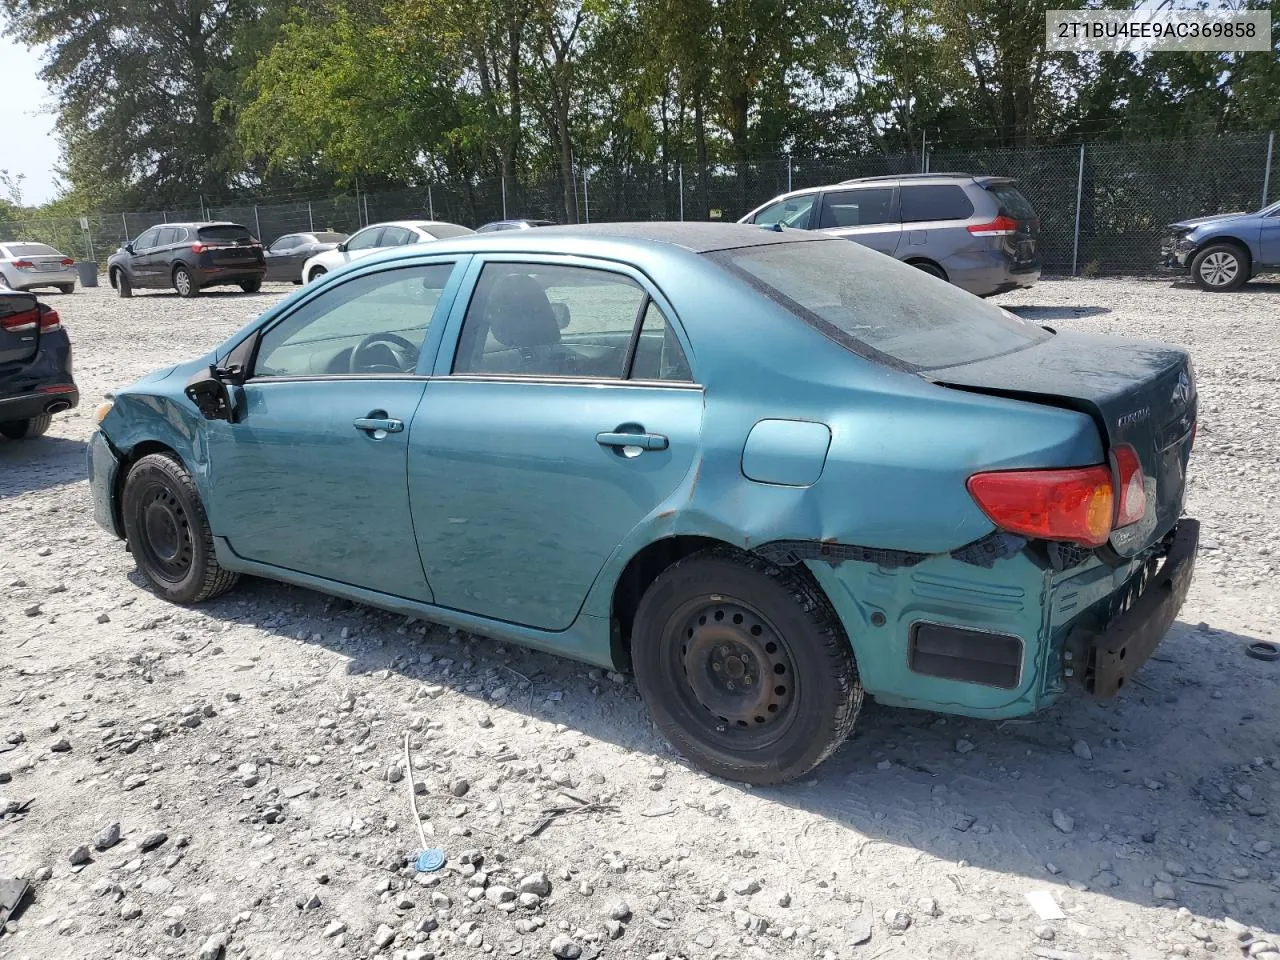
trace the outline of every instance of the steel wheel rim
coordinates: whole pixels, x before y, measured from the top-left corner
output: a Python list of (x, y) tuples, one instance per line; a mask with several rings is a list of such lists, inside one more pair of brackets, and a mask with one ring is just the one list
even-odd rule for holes
[(175, 284), (179, 293), (185, 295), (189, 293), (191, 288), (191, 281), (190, 277), (185, 270), (179, 270), (175, 275)]
[(784, 737), (795, 715), (799, 700), (799, 683), (790, 647), (775, 626), (751, 605), (733, 598), (714, 595), (690, 600), (669, 619), (664, 639), (668, 656), (668, 675), (687, 713), (704, 737), (717, 746), (737, 751), (764, 749)]
[(1215, 252), (1205, 257), (1200, 266), (1200, 275), (1210, 286), (1225, 286), (1235, 279), (1240, 269), (1238, 260), (1234, 255), (1224, 252)]
[(140, 499), (138, 510), (141, 531), (140, 546), (146, 556), (149, 569), (168, 582), (176, 583), (183, 580), (190, 570), (194, 555), (194, 542), (189, 518), (180, 500), (168, 486), (156, 483), (148, 487)]

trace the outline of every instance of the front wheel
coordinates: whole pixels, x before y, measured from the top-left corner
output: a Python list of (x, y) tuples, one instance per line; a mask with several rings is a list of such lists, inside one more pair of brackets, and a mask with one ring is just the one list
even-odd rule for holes
[(800, 574), (778, 568), (758, 558), (713, 549), (679, 561), (656, 578), (640, 601), (633, 630), (632, 655), (638, 687), (659, 729), (677, 749), (702, 769), (723, 778), (757, 784), (775, 784), (800, 778), (819, 764), (850, 735), (864, 696), (847, 638), (827, 599)]
[(327, 270), (323, 267), (318, 266), (312, 268), (307, 278), (308, 282), (314, 282), (327, 273)]
[(191, 298), (198, 294), (199, 289), (190, 271), (184, 266), (180, 265), (173, 270), (173, 284), (180, 297)]
[(1249, 279), (1249, 266), (1247, 257), (1241, 249), (1232, 244), (1212, 244), (1197, 253), (1192, 262), (1191, 270), (1193, 281), (1203, 290), (1218, 292), (1236, 290)]
[(19, 440), (35, 438), (44, 435), (52, 424), (52, 414), (43, 414), (36, 417), (21, 420), (0, 422), (0, 434), (11, 440)]
[(263, 282), (260, 280), (255, 280), (245, 281), (239, 284), (243, 292), (250, 294), (259, 292)]
[(132, 297), (132, 286), (128, 276), (122, 269), (116, 273), (116, 285), (118, 294), (120, 298), (128, 298)]
[(197, 489), (185, 468), (173, 456), (159, 453), (142, 457), (130, 470), (125, 480), (122, 501), (122, 511), (127, 543), (141, 574), (159, 595), (172, 602), (186, 604), (202, 602), (222, 594), (236, 583), (239, 574), (221, 568), (216, 559), (211, 532)]

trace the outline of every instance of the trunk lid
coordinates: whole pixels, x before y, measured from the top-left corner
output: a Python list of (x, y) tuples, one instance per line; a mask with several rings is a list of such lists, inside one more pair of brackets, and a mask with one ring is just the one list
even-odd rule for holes
[(1078, 410), (1088, 414), (1096, 423), (1107, 450), (1124, 442), (1135, 447), (1143, 468), (1147, 501), (1145, 515), (1139, 522), (1113, 532), (1109, 544), (1120, 556), (1129, 557), (1156, 542), (1173, 526), (1182, 511), (1186, 487), (1186, 471), (1197, 407), (1194, 373), (1188, 352), (1170, 345), (1086, 334), (1068, 331), (1021, 350), (972, 363), (931, 370), (920, 374), (940, 385)]
[(1003, 178), (984, 178), (979, 182), (996, 201), (998, 216), (1009, 218), (1016, 223), (1015, 232), (999, 238), (1001, 250), (1013, 271), (1037, 269), (1041, 266), (1038, 245), (1040, 230), (1040, 221), (1035, 209), (1016, 185), (1017, 181)]
[(37, 352), (39, 341), (39, 326), (40, 308), (36, 297), (27, 294), (13, 293), (0, 293), (0, 365), (29, 360)]

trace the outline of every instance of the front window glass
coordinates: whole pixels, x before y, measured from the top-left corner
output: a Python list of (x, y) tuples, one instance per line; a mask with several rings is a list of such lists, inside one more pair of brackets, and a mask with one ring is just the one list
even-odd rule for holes
[(1051, 332), (943, 281), (926, 278), (915, 268), (841, 238), (743, 247), (709, 254), (712, 258), (799, 317), (859, 353), (884, 356), (912, 368), (929, 369), (970, 362), (1021, 349), (1052, 337)]
[(347, 245), (348, 251), (376, 248), (381, 245), (380, 241), (385, 228), (381, 226), (374, 226), (361, 231), (351, 237)]
[(301, 376), (380, 375), (413, 373), (432, 317), (454, 265), (433, 264), (388, 270), (361, 276), (339, 284), (303, 306), (265, 333), (258, 348), (254, 372), (257, 377)]
[(271, 252), (278, 253), (291, 249), (298, 245), (300, 238), (295, 235), (289, 235), (278, 239), (270, 248)]
[(484, 267), (467, 310), (453, 372), (540, 376), (590, 377), (615, 379), (625, 377), (628, 350), (647, 293), (634, 281), (619, 274), (597, 269), (538, 264), (492, 263)]
[(779, 222), (785, 227), (807, 228), (815, 197), (814, 193), (788, 198), (767, 206), (754, 217), (752, 222), (758, 225), (771, 225)]

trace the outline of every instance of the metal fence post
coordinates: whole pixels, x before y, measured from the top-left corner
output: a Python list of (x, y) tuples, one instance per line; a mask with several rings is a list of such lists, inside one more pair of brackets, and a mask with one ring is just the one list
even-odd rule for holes
[(1083, 142), (1080, 147), (1077, 189), (1077, 197), (1075, 217), (1073, 249), (1072, 272), (1073, 277), (1077, 275), (1078, 254), (1081, 216), (1083, 178), (1085, 155), (1085, 147)]
[(679, 219), (682, 223), (684, 220), (684, 207), (683, 168), (683, 164), (678, 164), (678, 181)]
[(791, 192), (793, 188), (792, 183), (792, 158), (789, 152), (787, 155), (787, 192)]
[(127, 243), (129, 240), (129, 233), (127, 223), (126, 215), (122, 212), (121, 214), (122, 226), (124, 234), (125, 240)]
[(308, 211), (309, 229), (312, 233), (315, 230), (312, 206), (311, 202), (308, 200), (307, 207)]
[(431, 185), (428, 185), (427, 189), (427, 193), (429, 212), (429, 219), (435, 220), (433, 201)]
[(1273, 129), (1269, 134), (1262, 194), (1262, 206), (1266, 206), (1268, 202), (1270, 178), (1270, 176), (1275, 139), (1275, 132)]
[(590, 224), (588, 181), (588, 173), (585, 167), (583, 169), (583, 196), (585, 223)]
[(501, 177), (502, 216), (503, 221), (508, 218), (507, 209), (506, 181), (505, 173)]
[(255, 203), (254, 209), (256, 232), (257, 230), (257, 236), (260, 242), (262, 239), (262, 234), (260, 222), (258, 206)]

